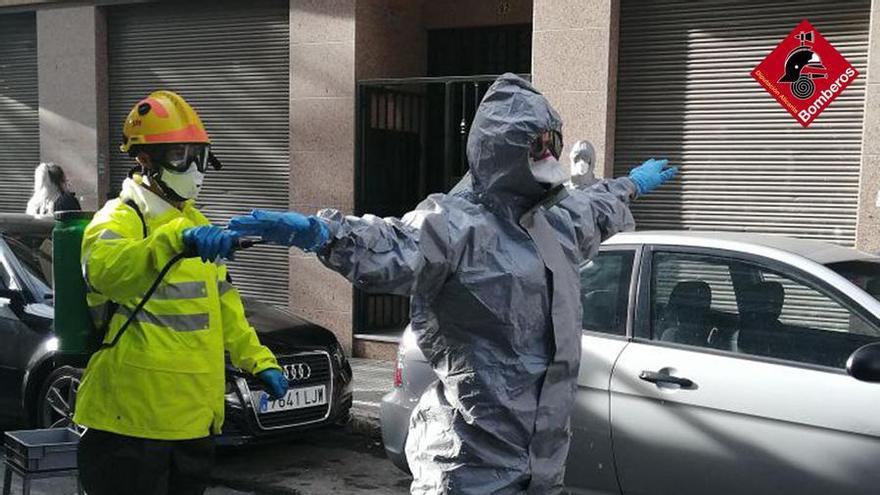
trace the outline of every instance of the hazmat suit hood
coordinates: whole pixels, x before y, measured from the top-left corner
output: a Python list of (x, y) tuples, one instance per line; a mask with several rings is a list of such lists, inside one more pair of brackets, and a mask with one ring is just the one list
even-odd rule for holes
[(527, 81), (513, 74), (507, 73), (498, 78), (489, 89), (477, 110), (468, 138), (467, 153), (472, 175), (472, 188), (477, 200), (496, 212), (500, 210), (512, 214), (520, 214), (541, 200), (547, 193), (547, 187), (539, 183), (532, 174), (529, 163), (529, 146), (534, 139), (544, 132), (552, 130), (561, 131), (562, 121), (545, 97)]

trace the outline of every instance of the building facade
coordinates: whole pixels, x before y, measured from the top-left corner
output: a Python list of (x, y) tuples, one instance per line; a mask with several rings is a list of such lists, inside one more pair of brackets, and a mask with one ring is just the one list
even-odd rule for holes
[[(808, 2), (581, 0), (293, 0), (152, 2), (114, 1), (77, 2), (0, 0), (0, 211), (24, 211), (37, 161), (61, 162), (86, 208), (96, 208), (115, 192), (133, 164), (117, 150), (122, 119), (135, 102), (155, 88), (180, 91), (202, 115), (225, 169), (208, 175), (200, 206), (217, 223), (256, 207), (307, 211), (331, 207), (347, 212), (399, 215), (428, 193), (446, 190), (466, 169), (461, 143), (471, 116), (492, 75), (511, 70), (531, 78), (561, 113), (567, 143), (589, 138), (597, 151), (597, 175), (617, 177), (650, 156), (666, 156), (681, 166), (680, 180), (634, 208), (641, 228), (678, 228), (763, 232), (824, 240), (880, 251), (880, 125), (880, 7), (873, 1)], [(390, 296), (356, 294), (345, 280), (323, 268), (312, 254), (263, 247), (242, 254), (232, 270), (242, 292), (289, 308), (334, 330), (350, 353), (392, 359), (394, 341), (406, 319), (406, 301)], [(860, 71), (860, 76), (808, 129), (801, 128), (748, 74), (803, 19), (807, 19)]]

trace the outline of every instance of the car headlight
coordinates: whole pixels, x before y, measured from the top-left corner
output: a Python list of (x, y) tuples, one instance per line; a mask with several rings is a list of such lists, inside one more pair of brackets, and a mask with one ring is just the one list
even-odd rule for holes
[(225, 385), (224, 398), (225, 402), (229, 405), (236, 407), (240, 406), (241, 401), (240, 400), (237, 387), (233, 381), (227, 380)]

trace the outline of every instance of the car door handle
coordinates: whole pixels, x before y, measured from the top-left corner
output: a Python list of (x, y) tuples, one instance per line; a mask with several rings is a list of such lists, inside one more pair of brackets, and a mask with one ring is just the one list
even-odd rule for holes
[(678, 377), (658, 372), (645, 370), (640, 373), (639, 378), (642, 380), (657, 384), (664, 383), (677, 385), (682, 388), (687, 389), (694, 387), (694, 382), (688, 378)]

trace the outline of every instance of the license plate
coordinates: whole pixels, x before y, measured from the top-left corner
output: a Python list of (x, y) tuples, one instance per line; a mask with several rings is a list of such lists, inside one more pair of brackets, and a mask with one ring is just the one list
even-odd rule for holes
[(261, 414), (306, 408), (316, 406), (327, 404), (326, 385), (289, 389), (283, 398), (273, 401), (265, 391), (255, 391), (252, 395), (253, 404), (256, 410)]

